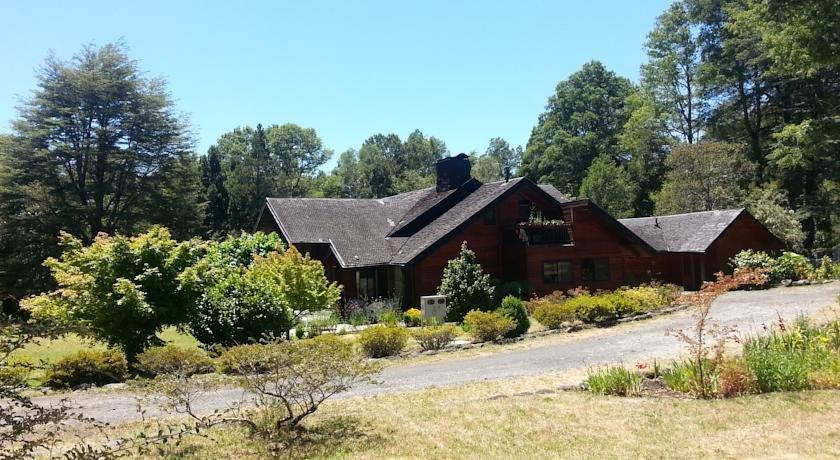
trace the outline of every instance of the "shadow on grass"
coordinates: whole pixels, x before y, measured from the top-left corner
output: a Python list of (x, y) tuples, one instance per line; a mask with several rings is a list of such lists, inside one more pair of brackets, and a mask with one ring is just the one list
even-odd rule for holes
[(287, 458), (297, 459), (327, 457), (333, 457), (339, 454), (357, 451), (373, 445), (380, 444), (383, 440), (381, 436), (366, 432), (367, 426), (357, 418), (349, 416), (333, 417), (313, 426), (301, 427), (290, 433), (281, 441), (273, 447), (274, 453)]

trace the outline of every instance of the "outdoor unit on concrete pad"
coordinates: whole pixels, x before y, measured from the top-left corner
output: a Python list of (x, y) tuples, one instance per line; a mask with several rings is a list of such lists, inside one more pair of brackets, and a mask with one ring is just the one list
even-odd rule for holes
[(447, 298), (443, 295), (434, 295), (432, 296), (421, 296), (421, 300), (420, 304), (423, 317), (428, 320), (433, 318), (437, 320), (441, 323), (445, 321), (447, 309)]

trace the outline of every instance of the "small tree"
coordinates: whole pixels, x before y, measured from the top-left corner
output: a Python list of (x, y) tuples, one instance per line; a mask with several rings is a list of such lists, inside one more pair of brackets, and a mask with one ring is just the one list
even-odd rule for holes
[(285, 335), (293, 323), (294, 311), (311, 311), (329, 309), (339, 300), (341, 287), (327, 281), (321, 262), (300, 254), (293, 246), (284, 252), (276, 235), (245, 235), (233, 238), (210, 250), (204, 259), (185, 272), (182, 278), (186, 287), (199, 299), (189, 316), (189, 329), (197, 339), (206, 344), (234, 345), (260, 339), (264, 334)]
[(49, 267), (58, 286), (56, 291), (25, 300), (22, 306), (30, 311), (36, 320), (49, 320), (80, 327), (86, 332), (111, 345), (121, 348), (130, 360), (149, 345), (159, 342), (155, 334), (166, 326), (181, 324), (186, 318), (188, 299), (181, 290), (178, 278), (182, 271), (196, 261), (204, 249), (196, 241), (180, 242), (173, 240), (168, 230), (162, 227), (152, 227), (148, 232), (135, 237), (99, 235), (90, 246), (83, 246), (82, 241), (68, 234), (62, 234), (61, 241), (64, 250), (60, 259), (50, 258), (44, 264)]
[(492, 297), (494, 289), (491, 284), (489, 275), (485, 274), (481, 266), (476, 259), (475, 253), (467, 248), (467, 243), (463, 242), (459, 256), (449, 261), (444, 269), (443, 277), (437, 291), (441, 295), (446, 295), (448, 304), (447, 321), (461, 322), (468, 311), (475, 309), (488, 311), (492, 309)]

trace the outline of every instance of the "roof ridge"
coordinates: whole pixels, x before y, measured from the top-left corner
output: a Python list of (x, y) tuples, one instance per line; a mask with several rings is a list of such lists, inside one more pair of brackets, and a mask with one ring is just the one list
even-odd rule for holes
[(742, 207), (738, 208), (732, 208), (711, 210), (672, 214), (660, 215), (647, 216), (635, 217), (623, 218), (617, 220), (621, 221), (638, 220), (645, 219), (664, 218), (671, 217), (675, 217), (713, 213), (736, 211), (740, 212), (745, 210), (747, 208)]

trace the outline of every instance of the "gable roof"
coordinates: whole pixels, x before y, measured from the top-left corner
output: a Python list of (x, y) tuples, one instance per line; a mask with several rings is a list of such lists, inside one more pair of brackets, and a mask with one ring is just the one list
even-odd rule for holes
[[(304, 243), (329, 244), (342, 267), (357, 267), (379, 265), (406, 265), (478, 215), (486, 208), (519, 187), (529, 184), (549, 198), (559, 202), (566, 197), (551, 186), (538, 186), (524, 177), (484, 184), (473, 180), (453, 192), (437, 193), (433, 187), (378, 199), (282, 198), (267, 198), (265, 209), (271, 213), (287, 242), (291, 244)], [(398, 231), (421, 219), (429, 220), (411, 233)], [(444, 203), (450, 197), (459, 199)]]
[(701, 253), (706, 251), (709, 247), (745, 210), (740, 208), (734, 209), (699, 212), (671, 215), (635, 218), (619, 219), (619, 222), (629, 229), (656, 250), (662, 252), (688, 252)]

